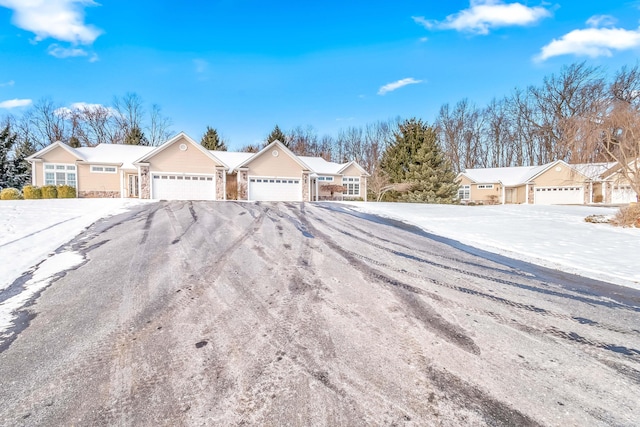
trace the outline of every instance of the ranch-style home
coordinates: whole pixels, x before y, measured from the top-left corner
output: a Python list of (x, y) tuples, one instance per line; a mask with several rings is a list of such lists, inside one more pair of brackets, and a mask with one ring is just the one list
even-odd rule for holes
[[(329, 162), (319, 157), (297, 156), (279, 141), (274, 141), (257, 153), (213, 151), (207, 150), (184, 133), (180, 133), (160, 146), (153, 147), (107, 144), (100, 144), (94, 147), (73, 148), (61, 142), (54, 143), (27, 158), (32, 166), (32, 184), (37, 186), (52, 185), (69, 185), (75, 187), (78, 197), (136, 198), (166, 200), (224, 200), (231, 199), (255, 201), (314, 201), (340, 195), (345, 199), (361, 199), (366, 201), (368, 173), (354, 161), (342, 164)], [(335, 191), (336, 185), (343, 188), (342, 193)]]
[(467, 169), (456, 177), (460, 184), (458, 199), (463, 203), (502, 204), (540, 204), (544, 205), (563, 204), (590, 204), (594, 203), (615, 204), (624, 204), (636, 201), (636, 195), (627, 181), (619, 174), (619, 166), (616, 162), (606, 163), (572, 164), (560, 160), (539, 166)]

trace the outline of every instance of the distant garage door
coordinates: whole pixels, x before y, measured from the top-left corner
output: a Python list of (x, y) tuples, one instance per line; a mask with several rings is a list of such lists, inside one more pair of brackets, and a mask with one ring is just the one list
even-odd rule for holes
[(617, 185), (613, 187), (612, 194), (612, 198), (611, 202), (614, 204), (624, 204), (634, 202), (636, 201), (636, 193), (632, 190), (631, 186)]
[(535, 196), (534, 203), (544, 205), (569, 204), (584, 204), (584, 191), (583, 187), (535, 187)]
[(256, 201), (302, 201), (302, 190), (301, 179), (297, 178), (293, 178), (249, 177), (249, 200)]
[(215, 200), (215, 180), (213, 175), (181, 175), (157, 173), (152, 173), (152, 198), (164, 200)]

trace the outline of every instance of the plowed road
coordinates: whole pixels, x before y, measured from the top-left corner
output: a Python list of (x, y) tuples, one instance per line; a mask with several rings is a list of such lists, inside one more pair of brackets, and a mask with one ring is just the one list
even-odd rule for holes
[(86, 263), (50, 285), (29, 309), (36, 315), (0, 355), (0, 425), (172, 425), (288, 425), (292, 426), (435, 425), (576, 425), (640, 425), (640, 293), (460, 250), (407, 227), (358, 217), (331, 205), (285, 203), (159, 202), (95, 224), (68, 247), (85, 255)]

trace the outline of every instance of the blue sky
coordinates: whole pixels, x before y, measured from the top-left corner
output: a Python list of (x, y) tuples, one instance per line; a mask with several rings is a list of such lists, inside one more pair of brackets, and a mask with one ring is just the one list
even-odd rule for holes
[(115, 0), (96, 4), (90, 0), (0, 0), (0, 115), (22, 113), (32, 103), (47, 97), (65, 107), (76, 103), (109, 104), (113, 98), (134, 91), (149, 105), (156, 102), (173, 121), (172, 132), (184, 131), (198, 140), (208, 125), (217, 128), (233, 148), (260, 141), (278, 124), (285, 131), (297, 126), (312, 126), (318, 133), (335, 135), (339, 129), (397, 117), (419, 117), (432, 123), (441, 105), (467, 98), (480, 105), (508, 94), (516, 87), (540, 84), (543, 77), (559, 71), (563, 65), (585, 60), (612, 73), (624, 65), (635, 65), (640, 51), (640, 2), (620, 0), (536, 2), (500, 0), (347, 1), (297, 2), (237, 0), (173, 2)]

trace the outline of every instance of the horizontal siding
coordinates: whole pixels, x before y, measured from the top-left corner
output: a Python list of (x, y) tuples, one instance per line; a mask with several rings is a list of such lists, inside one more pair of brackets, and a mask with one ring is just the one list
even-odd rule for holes
[[(585, 177), (577, 172), (573, 169), (564, 165), (560, 164), (553, 167), (546, 171), (535, 179), (535, 186), (562, 186), (583, 185), (585, 181)], [(556, 168), (560, 168), (560, 171), (557, 171)]]
[(43, 162), (48, 163), (63, 163), (74, 164), (78, 159), (74, 156), (64, 149), (58, 146), (50, 151), (39, 157)]
[(91, 173), (91, 165), (86, 165), (78, 165), (77, 171), (78, 175), (78, 191), (120, 191), (120, 170), (118, 168), (116, 173)]
[[(187, 141), (183, 139), (179, 139), (162, 151), (154, 156), (149, 160), (150, 166), (150, 170), (156, 172), (177, 172), (207, 174), (214, 174), (217, 163)], [(182, 143), (187, 145), (187, 151), (181, 151), (179, 148)]]
[(276, 158), (272, 153), (274, 150), (268, 150), (253, 160), (248, 166), (248, 174), (254, 176), (266, 176), (289, 177), (301, 177), (303, 169), (298, 163), (282, 150), (278, 150), (279, 154)]

